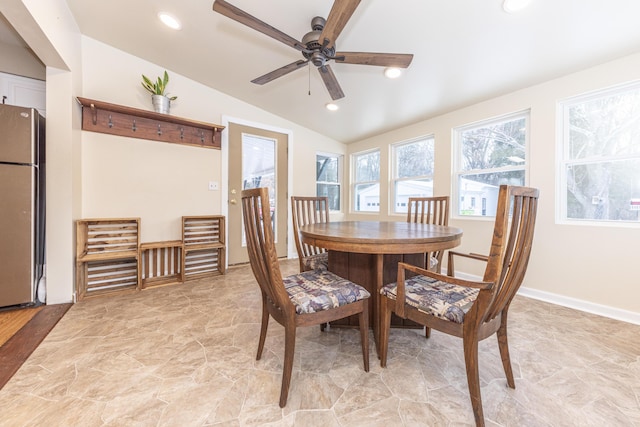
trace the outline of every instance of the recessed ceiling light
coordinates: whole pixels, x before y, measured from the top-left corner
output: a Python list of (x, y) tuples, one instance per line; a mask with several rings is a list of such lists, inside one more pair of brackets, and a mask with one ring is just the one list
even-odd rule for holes
[(398, 77), (402, 74), (402, 72), (400, 68), (393, 67), (389, 67), (384, 69), (384, 74), (387, 78), (394, 79)]
[(173, 16), (165, 12), (160, 12), (158, 15), (159, 19), (167, 26), (172, 29), (179, 30), (182, 28), (181, 24), (179, 20)]
[(504, 0), (503, 7), (504, 10), (509, 13), (514, 13), (519, 11), (527, 7), (531, 0)]
[(337, 104), (333, 103), (328, 103), (324, 106), (330, 111), (336, 111), (340, 108), (339, 107)]

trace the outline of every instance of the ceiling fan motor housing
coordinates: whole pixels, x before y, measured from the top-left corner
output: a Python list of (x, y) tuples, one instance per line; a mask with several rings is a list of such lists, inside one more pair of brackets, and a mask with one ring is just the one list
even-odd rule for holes
[(319, 40), (323, 29), (327, 21), (323, 17), (316, 16), (311, 21), (311, 26), (312, 30), (304, 35), (301, 41), (307, 48), (308, 52), (302, 52), (304, 57), (309, 60), (317, 67), (322, 67), (330, 59), (332, 59), (335, 54), (335, 47), (329, 48), (324, 48), (322, 43)]

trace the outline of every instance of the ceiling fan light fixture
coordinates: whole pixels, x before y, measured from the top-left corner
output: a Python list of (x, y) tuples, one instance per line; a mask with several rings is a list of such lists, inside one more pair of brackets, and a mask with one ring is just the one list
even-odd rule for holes
[(172, 15), (168, 13), (164, 12), (160, 12), (159, 14), (158, 12), (158, 17), (166, 26), (175, 30), (179, 30), (183, 27), (182, 26), (179, 20)]
[(339, 107), (337, 104), (333, 103), (330, 102), (325, 105), (326, 109), (330, 111), (336, 111), (340, 108)]
[(400, 77), (402, 73), (402, 69), (395, 67), (388, 67), (384, 69), (384, 74), (387, 78), (394, 79)]
[(527, 7), (531, 1), (532, 0), (504, 0), (503, 7), (504, 11), (508, 13), (515, 13)]

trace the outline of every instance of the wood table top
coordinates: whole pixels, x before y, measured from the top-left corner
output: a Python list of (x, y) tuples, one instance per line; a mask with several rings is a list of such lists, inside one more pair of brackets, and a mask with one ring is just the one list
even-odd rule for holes
[(300, 232), (305, 243), (332, 250), (361, 253), (384, 254), (417, 253), (454, 248), (459, 245), (463, 234), (462, 229), (455, 227), (397, 221), (340, 221), (336, 222), (309, 224), (301, 227)]

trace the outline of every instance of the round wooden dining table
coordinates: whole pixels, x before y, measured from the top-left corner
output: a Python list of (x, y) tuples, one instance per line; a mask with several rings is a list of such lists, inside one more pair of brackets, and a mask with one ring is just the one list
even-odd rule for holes
[[(323, 248), (329, 251), (329, 270), (336, 274), (364, 287), (371, 293), (369, 312), (377, 350), (378, 350), (380, 325), (379, 292), (383, 285), (397, 280), (397, 266), (400, 261), (425, 268), (425, 253), (453, 248), (459, 245), (463, 234), (462, 229), (456, 227), (396, 221), (342, 221), (304, 225), (299, 229), (303, 243)], [(394, 327), (412, 327), (398, 317), (391, 320)], [(357, 325), (357, 317), (344, 320), (340, 325)]]

